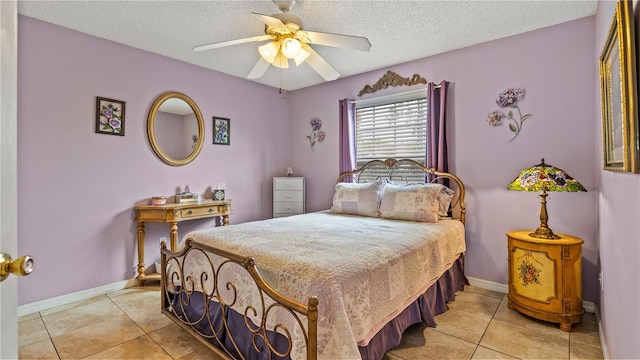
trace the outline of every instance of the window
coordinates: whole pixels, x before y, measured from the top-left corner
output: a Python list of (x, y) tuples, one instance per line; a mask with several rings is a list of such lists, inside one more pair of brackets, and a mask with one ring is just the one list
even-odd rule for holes
[[(425, 163), (427, 134), (426, 133), (427, 102), (425, 89), (386, 97), (370, 99), (356, 102), (356, 145), (357, 167), (361, 167), (365, 163), (372, 160), (391, 158), (401, 159), (406, 158), (413, 159), (423, 164)], [(424, 174), (418, 172), (414, 174), (404, 173), (395, 175), (395, 179), (399, 176), (409, 182), (424, 182)], [(369, 180), (378, 176), (384, 176), (384, 174), (369, 174)]]

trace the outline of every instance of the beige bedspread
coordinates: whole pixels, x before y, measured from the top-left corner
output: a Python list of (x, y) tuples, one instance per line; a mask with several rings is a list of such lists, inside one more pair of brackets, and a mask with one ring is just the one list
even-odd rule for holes
[(246, 256), (253, 256), (262, 275), (269, 284), (285, 295), (303, 302), (311, 295), (319, 297), (318, 346), (318, 359), (359, 359), (358, 345), (366, 345), (379, 329), (410, 304), (442, 275), (465, 249), (463, 224), (455, 220), (442, 220), (436, 223), (423, 223), (334, 214), (327, 211), (214, 228), (192, 232), (183, 237)]

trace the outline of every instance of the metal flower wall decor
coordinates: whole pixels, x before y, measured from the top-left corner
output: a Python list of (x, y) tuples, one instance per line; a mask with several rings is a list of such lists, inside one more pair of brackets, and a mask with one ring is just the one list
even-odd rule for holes
[(311, 119), (310, 123), (312, 127), (311, 135), (305, 136), (309, 139), (311, 148), (315, 153), (314, 146), (317, 142), (323, 142), (325, 138), (325, 133), (321, 130), (322, 122), (319, 118), (315, 117)]
[[(510, 121), (508, 125), (510, 131), (514, 133), (514, 136), (508, 141), (510, 142), (514, 140), (519, 134), (525, 121), (530, 118), (533, 114), (527, 114), (523, 115), (519, 107), (519, 103), (524, 100), (525, 94), (525, 89), (516, 89), (512, 88), (500, 93), (495, 103), (500, 107), (509, 109), (506, 115), (501, 111), (494, 111), (489, 114), (487, 120), (486, 120), (489, 125), (495, 127), (503, 125), (503, 119), (506, 119)], [(517, 110), (518, 119), (514, 117), (513, 109)]]

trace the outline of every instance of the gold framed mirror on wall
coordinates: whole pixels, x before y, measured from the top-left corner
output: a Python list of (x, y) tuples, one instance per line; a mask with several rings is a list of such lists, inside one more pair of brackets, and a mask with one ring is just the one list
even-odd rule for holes
[(630, 1), (617, 1), (615, 13), (609, 32), (608, 37), (599, 60), (602, 127), (602, 138), (603, 166), (604, 170), (640, 173), (640, 154), (639, 139), (640, 135), (638, 119), (638, 100), (636, 58), (637, 47), (635, 43), (633, 9)]
[(196, 158), (203, 147), (205, 133), (203, 117), (196, 103), (189, 97), (183, 93), (171, 91), (161, 94), (154, 102), (149, 112), (147, 122), (147, 133), (149, 142), (153, 150), (162, 161), (173, 166), (180, 166), (188, 164)]

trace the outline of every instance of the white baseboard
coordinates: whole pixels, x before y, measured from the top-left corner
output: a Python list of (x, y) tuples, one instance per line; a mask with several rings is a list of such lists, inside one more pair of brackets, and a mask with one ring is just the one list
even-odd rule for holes
[(60, 306), (87, 299), (114, 291), (125, 289), (136, 285), (136, 279), (135, 279), (124, 280), (119, 282), (98, 287), (77, 292), (52, 298), (43, 300), (28, 304), (18, 306), (18, 317)]
[(604, 332), (602, 326), (600, 315), (598, 310), (597, 307), (595, 310), (595, 314), (598, 325), (598, 329), (601, 347), (603, 355), (603, 359), (610, 359), (607, 346), (606, 344), (606, 340), (604, 336)]
[[(508, 293), (508, 288), (507, 284), (503, 284), (467, 276), (467, 280), (468, 279), (471, 286), (502, 293)], [(592, 302), (587, 301), (583, 301), (583, 307), (585, 311), (590, 313), (594, 313), (596, 309), (595, 304)]]
[(467, 278), (471, 286), (502, 293), (508, 293), (508, 287), (507, 285), (481, 279), (479, 279), (467, 276)]

